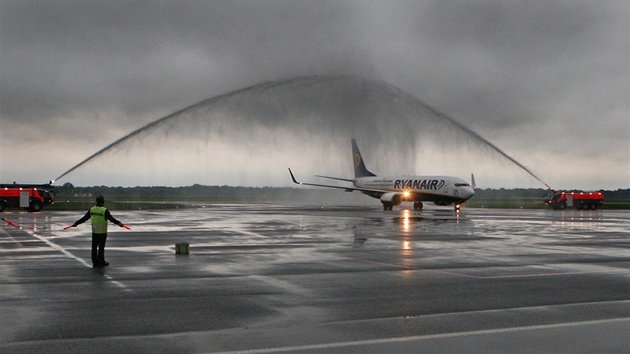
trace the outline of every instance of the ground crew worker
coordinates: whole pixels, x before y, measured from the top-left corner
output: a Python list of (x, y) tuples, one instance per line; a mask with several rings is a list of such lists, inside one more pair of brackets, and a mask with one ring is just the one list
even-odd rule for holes
[(124, 224), (114, 218), (108, 209), (104, 207), (104, 197), (100, 195), (96, 197), (96, 206), (91, 207), (83, 217), (75, 222), (72, 226), (75, 227), (91, 218), (92, 226), (92, 250), (91, 257), (93, 264), (93, 268), (98, 268), (110, 265), (104, 259), (104, 251), (107, 235), (108, 220), (116, 224), (121, 227), (124, 227)]

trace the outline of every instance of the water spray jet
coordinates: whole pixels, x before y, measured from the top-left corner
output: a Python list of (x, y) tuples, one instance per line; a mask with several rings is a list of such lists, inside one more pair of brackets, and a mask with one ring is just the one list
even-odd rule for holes
[[(431, 131), (445, 126), (450, 135), (453, 130), (458, 136), (454, 141), (467, 139), (471, 142), (497, 154), (518, 167), (548, 188), (550, 187), (523, 165), (490, 142), (452, 118), (399, 89), (384, 82), (352, 77), (307, 76), (277, 81), (268, 81), (204, 100), (154, 121), (116, 140), (94, 153), (53, 180), (57, 181), (107, 154), (160, 134), (166, 139), (185, 136), (195, 138), (208, 146), (221, 138), (234, 144), (246, 153), (245, 158), (290, 158), (276, 156), (280, 146), (302, 156), (309, 155), (305, 141), (318, 143), (309, 150), (312, 155), (338, 141), (347, 142), (348, 137), (356, 137), (370, 145), (387, 144), (387, 151), (413, 154), (417, 152), (416, 141), (423, 141), (418, 134), (432, 134)], [(205, 156), (214, 170), (218, 164), (213, 161), (223, 151), (230, 153), (237, 149), (231, 146), (217, 152), (216, 146), (197, 147), (199, 154), (213, 150)], [(226, 168), (238, 168), (238, 159), (231, 156)], [(260, 171), (268, 171), (276, 166), (261, 164)], [(327, 150), (328, 154), (319, 152), (326, 161), (332, 160), (331, 153)], [(283, 173), (287, 161), (280, 161), (279, 173)], [(265, 146), (269, 151), (267, 155), (261, 152), (261, 146)], [(286, 148), (288, 138), (295, 145)]]

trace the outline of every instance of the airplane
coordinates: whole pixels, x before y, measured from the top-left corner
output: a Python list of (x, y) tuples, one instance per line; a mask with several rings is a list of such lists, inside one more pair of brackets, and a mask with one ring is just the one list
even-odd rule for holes
[(474, 175), (471, 175), (472, 188), (469, 183), (462, 179), (450, 176), (400, 176), (378, 177), (367, 169), (355, 139), (351, 138), (355, 178), (353, 179), (315, 175), (317, 177), (348, 182), (352, 183), (352, 187), (347, 187), (323, 184), (308, 183), (298, 182), (289, 167), (289, 172), (294, 183), (301, 185), (342, 189), (347, 192), (358, 191), (371, 197), (378, 199), (382, 202), (384, 210), (393, 210), (393, 206), (399, 205), (403, 202), (413, 202), (415, 211), (423, 208), (423, 202), (431, 202), (442, 206), (454, 204), (455, 211), (459, 211), (462, 204), (473, 196), (475, 187)]

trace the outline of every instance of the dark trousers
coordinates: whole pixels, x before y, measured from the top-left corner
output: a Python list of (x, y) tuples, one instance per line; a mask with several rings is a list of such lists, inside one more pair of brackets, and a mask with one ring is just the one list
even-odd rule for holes
[(101, 264), (105, 263), (104, 255), (104, 251), (107, 235), (108, 234), (92, 234), (92, 252), (91, 257), (93, 264)]

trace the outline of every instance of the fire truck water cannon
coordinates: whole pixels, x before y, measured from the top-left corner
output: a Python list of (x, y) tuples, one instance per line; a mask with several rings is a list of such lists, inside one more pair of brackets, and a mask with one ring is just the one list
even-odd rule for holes
[(554, 210), (564, 210), (568, 207), (577, 209), (578, 210), (592, 210), (599, 209), (603, 207), (604, 196), (602, 192), (586, 192), (577, 190), (569, 191), (564, 190), (562, 191), (557, 191), (552, 189), (550, 194), (545, 197), (544, 202)]

